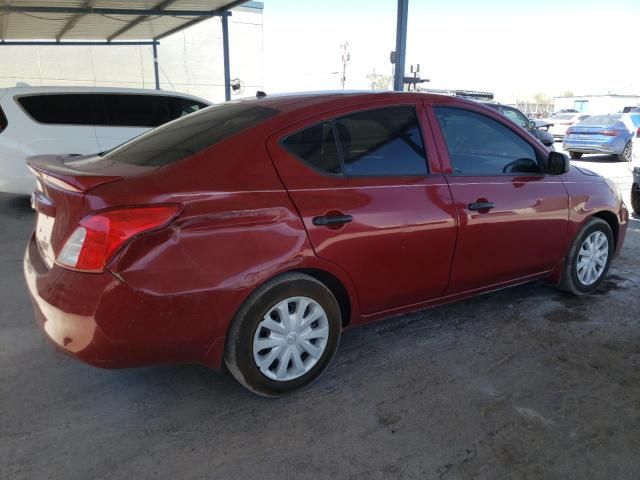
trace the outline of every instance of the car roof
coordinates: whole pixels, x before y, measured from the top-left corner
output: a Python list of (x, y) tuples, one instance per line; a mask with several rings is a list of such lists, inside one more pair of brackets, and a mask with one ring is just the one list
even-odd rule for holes
[(88, 86), (17, 86), (0, 89), (0, 97), (7, 95), (15, 97), (25, 95), (53, 93), (51, 94), (72, 93), (112, 93), (153, 95), (176, 96), (196, 100), (210, 105), (212, 102), (202, 98), (185, 93), (166, 90), (156, 90), (140, 88), (101, 87)]
[(327, 110), (358, 105), (364, 103), (397, 99), (415, 98), (416, 100), (427, 99), (431, 102), (446, 104), (464, 104), (494, 111), (478, 102), (448, 95), (418, 92), (374, 91), (340, 91), (301, 92), (270, 94), (260, 98), (250, 97), (235, 100), (231, 102), (249, 102), (273, 108), (285, 113), (296, 111), (309, 108), (326, 106)]

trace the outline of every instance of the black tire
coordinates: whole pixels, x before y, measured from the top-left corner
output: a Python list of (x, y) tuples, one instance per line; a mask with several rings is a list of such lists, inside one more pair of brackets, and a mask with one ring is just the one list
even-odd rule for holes
[(580, 159), (583, 155), (584, 154), (580, 152), (576, 152), (570, 151), (569, 154), (571, 159)]
[[(578, 296), (591, 293), (597, 289), (602, 280), (606, 277), (612, 258), (614, 250), (614, 238), (611, 228), (608, 223), (601, 219), (597, 218), (593, 218), (585, 224), (577, 235), (567, 256), (563, 273), (562, 279), (559, 285), (560, 289)], [(596, 231), (600, 231), (606, 235), (608, 242), (608, 257), (604, 268), (602, 272), (595, 282), (589, 285), (584, 284), (578, 277), (578, 270), (577, 266), (579, 250), (587, 237)]]
[[(245, 302), (236, 314), (228, 332), (225, 351), (225, 362), (230, 372), (244, 387), (257, 394), (267, 397), (277, 397), (289, 394), (308, 386), (318, 378), (328, 366), (335, 354), (340, 340), (342, 325), (340, 308), (336, 299), (332, 293), (324, 284), (310, 276), (299, 273), (289, 273), (277, 277), (258, 288)], [(262, 373), (254, 358), (253, 343), (257, 328), (265, 315), (276, 305), (283, 300), (297, 296), (307, 297), (318, 303), (325, 311), (329, 329), (329, 334), (324, 350), (313, 367), (302, 376), (288, 381), (273, 380)]]
[(625, 162), (631, 162), (632, 160), (632, 142), (628, 141), (623, 150), (621, 153), (617, 155), (617, 157), (618, 161)]
[(631, 192), (631, 204), (633, 211), (635, 215), (640, 216), (640, 186), (634, 185)]

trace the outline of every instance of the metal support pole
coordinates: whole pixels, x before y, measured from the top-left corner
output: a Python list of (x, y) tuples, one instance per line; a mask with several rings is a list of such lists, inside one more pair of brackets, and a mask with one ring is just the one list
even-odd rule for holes
[(231, 90), (230, 67), (229, 42), (228, 19), (228, 12), (224, 12), (221, 19), (222, 23), (223, 45), (224, 80), (225, 100), (228, 101), (231, 99)]
[(157, 42), (153, 42), (153, 56), (154, 68), (155, 82), (155, 86), (156, 90), (160, 90), (159, 64), (158, 61)]
[(402, 91), (404, 87), (405, 61), (407, 29), (408, 5), (408, 0), (398, 0), (397, 21), (396, 39), (395, 60), (394, 89), (396, 91)]

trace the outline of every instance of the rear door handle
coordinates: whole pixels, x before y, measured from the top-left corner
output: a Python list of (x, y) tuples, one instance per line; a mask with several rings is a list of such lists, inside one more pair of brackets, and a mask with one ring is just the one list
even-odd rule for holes
[(329, 215), (327, 216), (317, 216), (312, 219), (312, 223), (317, 226), (324, 226), (340, 224), (348, 223), (352, 221), (353, 217), (350, 215)]
[(494, 203), (492, 202), (475, 202), (477, 203), (472, 203), (468, 204), (468, 209), (474, 211), (485, 210), (489, 210), (495, 207)]

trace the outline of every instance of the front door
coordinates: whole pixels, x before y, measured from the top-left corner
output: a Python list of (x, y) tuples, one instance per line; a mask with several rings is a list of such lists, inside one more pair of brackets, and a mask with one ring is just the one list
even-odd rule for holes
[[(442, 295), (447, 287), (456, 234), (455, 214), (449, 189), (435, 162), (436, 157), (433, 139), (424, 135), (418, 119), (426, 120), (423, 107), (406, 101), (404, 105), (359, 107), (357, 111), (346, 109), (329, 117), (319, 117), (290, 128), (272, 137), (268, 143), (269, 152), (303, 220), (316, 255), (340, 266), (356, 284), (362, 314), (368, 315), (422, 302)], [(431, 147), (425, 150), (424, 138)]]
[(448, 293), (458, 293), (536, 275), (551, 270), (564, 255), (568, 223), (568, 195), (564, 185), (559, 177), (546, 175), (540, 158), (545, 152), (535, 147), (533, 141), (509, 123), (481, 110), (435, 106), (431, 116), (439, 126), (436, 130), (436, 140), (448, 164), (447, 178), (454, 199), (459, 221), (459, 231)]

